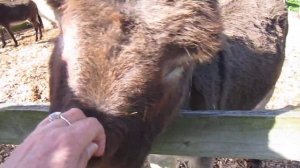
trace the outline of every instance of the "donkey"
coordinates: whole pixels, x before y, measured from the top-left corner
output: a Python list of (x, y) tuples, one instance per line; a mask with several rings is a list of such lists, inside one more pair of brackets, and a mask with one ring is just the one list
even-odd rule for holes
[(140, 168), (151, 148), (151, 144), (155, 138), (169, 122), (179, 109), (189, 90), (191, 76), (195, 62), (205, 63), (211, 60), (220, 48), (220, 34), (222, 30), (217, 1), (205, 0), (144, 0), (132, 1), (110, 0), (48, 0), (49, 4), (54, 8), (59, 18), (61, 33), (56, 42), (50, 62), (50, 112), (57, 111), (63, 111), (73, 107), (77, 107), (83, 110), (87, 116), (96, 117), (104, 126), (107, 138), (106, 150), (104, 156), (100, 159), (93, 159), (89, 166), (104, 168)]
[[(56, 43), (50, 62), (50, 112), (67, 110), (72, 107), (78, 107), (84, 110), (87, 116), (94, 116), (103, 124), (107, 134), (107, 146), (104, 157), (92, 161), (91, 165), (95, 167), (108, 168), (112, 167), (137, 168), (141, 166), (150, 149), (153, 140), (169, 122), (172, 117), (178, 110), (190, 89), (189, 108), (194, 109), (253, 109), (256, 105), (274, 85), (279, 75), (284, 58), (284, 49), (287, 30), (287, 13), (283, 6), (276, 1), (277, 5), (266, 6), (266, 2), (259, 0), (254, 2), (240, 1), (239, 5), (235, 0), (225, 3), (221, 6), (222, 24), (220, 20), (217, 1), (211, 0), (179, 0), (175, 1), (165, 0), (150, 0), (128, 1), (106, 0), (102, 1), (90, 0), (85, 1), (79, 0), (47, 0), (59, 16), (59, 20), (62, 32)], [(258, 13), (262, 15), (255, 20)], [(257, 10), (248, 12), (252, 8)], [(226, 28), (222, 32), (222, 25)]]
[[(18, 46), (18, 43), (14, 36), (12, 31), (10, 27), (10, 23), (14, 22), (23, 21), (29, 19), (31, 23), (32, 23), (36, 33), (36, 42), (38, 39), (38, 31), (40, 34), (40, 39), (42, 39), (42, 33), (43, 23), (41, 18), (38, 12), (38, 10), (37, 6), (33, 1), (29, 0), (29, 1), (25, 3), (15, 4), (10, 4), (10, 2), (4, 3), (0, 3), (0, 25), (2, 25), (7, 31), (10, 35), (14, 42), (16, 47)], [(4, 34), (3, 30), (0, 30), (1, 32), (2, 47), (4, 48), (6, 45), (5, 39), (4, 38)]]
[[(252, 1), (244, 0), (235, 1), (235, 0), (221, 0), (220, 7), (223, 25), (224, 29), (222, 37), (222, 48), (210, 63), (204, 64), (197, 64), (193, 74), (190, 102), (190, 108), (193, 110), (254, 110), (257, 106), (274, 86), (280, 74), (285, 57), (285, 48), (286, 38), (288, 31), (288, 23), (287, 10), (285, 4), (280, 0), (273, 0), (269, 1), (259, 0)], [(250, 160), (248, 167), (260, 167), (260, 161), (256, 160)]]
[(231, 0), (223, 0), (220, 6), (221, 9), (222, 21), (224, 29), (222, 37), (222, 48), (210, 63), (206, 64), (198, 64), (193, 76), (193, 88), (191, 102), (192, 108), (202, 109), (235, 110), (253, 110), (259, 102), (265, 97), (275, 84), (280, 74), (285, 57), (285, 48), (286, 38), (288, 31), (288, 27), (287, 10), (284, 3), (280, 0), (274, 0), (270, 1), (258, 0), (253, 1), (241, 0), (237, 1)]

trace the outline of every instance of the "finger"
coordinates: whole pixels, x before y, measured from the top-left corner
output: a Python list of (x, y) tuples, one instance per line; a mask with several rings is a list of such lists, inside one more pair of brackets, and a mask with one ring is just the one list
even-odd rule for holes
[(100, 123), (96, 118), (88, 117), (90, 118), (88, 118), (78, 121), (72, 125), (72, 131), (74, 131), (74, 134), (78, 134), (82, 135), (81, 138), (76, 141), (81, 144), (82, 144), (83, 147), (87, 145), (84, 144), (88, 144), (92, 142), (96, 143), (98, 145), (98, 149), (95, 154), (95, 156), (102, 156), (104, 152), (105, 148), (106, 139), (105, 132), (103, 127)]
[[(74, 108), (71, 109), (61, 114), (64, 118), (72, 124), (73, 123), (79, 120), (86, 118), (86, 117), (83, 112), (80, 109)], [(52, 121), (49, 120), (49, 117), (46, 117), (37, 127), (37, 128), (47, 126), (55, 127), (68, 126), (69, 124), (65, 121), (62, 119), (56, 119)]]
[(78, 167), (81, 168), (85, 168), (87, 166), (88, 162), (92, 157), (98, 149), (98, 145), (96, 143), (93, 143), (89, 144), (86, 148), (86, 149), (82, 154), (79, 160)]

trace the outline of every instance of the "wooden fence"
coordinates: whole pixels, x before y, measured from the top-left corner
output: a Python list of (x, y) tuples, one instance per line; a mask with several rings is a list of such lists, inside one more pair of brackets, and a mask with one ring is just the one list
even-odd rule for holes
[[(153, 147), (152, 153), (156, 154), (179, 155), (184, 155), (210, 157), (248, 158), (265, 159), (284, 159), (300, 161), (300, 109), (292, 106), (283, 109), (270, 111), (183, 111), (172, 123), (164, 133), (159, 136)], [(31, 132), (39, 121), (48, 115), (46, 111), (48, 110), (48, 106), (9, 106), (0, 108), (0, 144), (18, 144)]]

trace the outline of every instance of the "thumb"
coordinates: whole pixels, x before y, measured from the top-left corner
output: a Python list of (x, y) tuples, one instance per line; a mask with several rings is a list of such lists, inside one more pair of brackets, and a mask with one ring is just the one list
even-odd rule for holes
[(84, 153), (82, 154), (80, 159), (79, 160), (78, 168), (86, 168), (88, 163), (88, 162), (96, 152), (98, 149), (99, 148), (97, 144), (96, 143), (92, 143), (88, 145)]
[(92, 158), (91, 157), (95, 154), (99, 147), (98, 146), (96, 143), (92, 143), (89, 145), (88, 146), (86, 150), (87, 150), (87, 156), (88, 160)]

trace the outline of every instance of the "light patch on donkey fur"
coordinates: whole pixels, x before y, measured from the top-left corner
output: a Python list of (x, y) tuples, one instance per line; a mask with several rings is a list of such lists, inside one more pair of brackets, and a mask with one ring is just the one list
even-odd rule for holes
[(77, 86), (79, 82), (78, 81), (78, 77), (81, 76), (80, 73), (81, 69), (79, 64), (78, 62), (80, 54), (79, 45), (77, 41), (78, 41), (78, 29), (76, 26), (74, 17), (73, 16), (72, 20), (67, 20), (67, 18), (62, 18), (64, 19), (63, 21), (69, 24), (66, 25), (68, 26), (62, 26), (63, 36), (62, 41), (64, 48), (63, 47), (62, 58), (63, 60), (69, 64), (67, 66), (68, 70), (68, 74), (69, 78), (68, 81), (71, 88), (76, 94), (78, 91), (73, 89), (79, 88)]
[(184, 68), (182, 67), (178, 67), (172, 70), (172, 71), (165, 75), (164, 80), (167, 82), (171, 82), (179, 79), (182, 75), (184, 71)]

